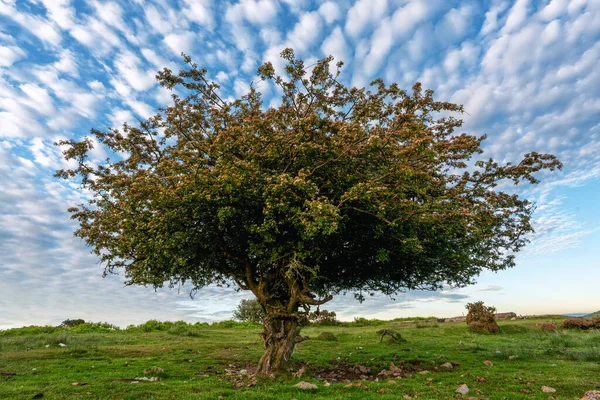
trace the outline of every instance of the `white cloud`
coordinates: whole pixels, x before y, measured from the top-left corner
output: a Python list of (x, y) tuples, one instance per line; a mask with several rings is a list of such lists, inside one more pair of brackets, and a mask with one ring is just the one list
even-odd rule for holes
[(183, 13), (188, 19), (197, 23), (210, 30), (214, 29), (215, 22), (213, 13), (211, 9), (212, 0), (185, 0), (185, 7)]
[(55, 109), (52, 98), (49, 94), (47, 90), (35, 84), (28, 83), (19, 86), (20, 90), (25, 93), (27, 98), (23, 100), (23, 103), (31, 108), (32, 111), (48, 116), (53, 114), (55, 111)]
[(305, 13), (300, 16), (300, 20), (298, 21), (291, 32), (287, 36), (288, 46), (292, 48), (300, 55), (307, 51), (315, 42), (320, 37), (321, 31), (321, 19), (318, 13), (314, 12), (309, 13)]
[(226, 20), (233, 23), (238, 23), (244, 20), (254, 24), (263, 25), (274, 19), (277, 14), (278, 9), (276, 1), (271, 0), (242, 0), (238, 3), (228, 7), (225, 16)]
[(57, 46), (61, 43), (62, 38), (58, 30), (55, 29), (54, 26), (47, 21), (39, 17), (26, 14), (19, 11), (11, 4), (4, 2), (0, 2), (0, 15), (4, 15), (12, 19), (33, 34), (40, 40), (50, 45)]
[(331, 55), (335, 58), (335, 62), (340, 61), (347, 63), (351, 61), (349, 54), (348, 46), (341, 28), (338, 25), (331, 33), (323, 42), (321, 49), (323, 53), (327, 56)]
[(341, 11), (339, 5), (331, 1), (327, 1), (319, 7), (318, 11), (327, 24), (330, 24), (337, 21), (341, 18)]
[(370, 26), (379, 22), (387, 11), (387, 0), (358, 0), (348, 12), (345, 27), (345, 31), (352, 37), (356, 38)]
[(192, 54), (194, 43), (195, 34), (191, 32), (183, 32), (181, 33), (171, 33), (166, 36), (163, 41), (167, 47), (171, 49), (176, 56), (180, 56), (182, 52), (188, 55)]
[(0, 67), (10, 67), (13, 63), (26, 56), (26, 54), (21, 48), (14, 46), (0, 46)]
[(512, 32), (516, 30), (522, 26), (526, 20), (528, 12), (529, 0), (517, 0), (516, 2), (509, 12), (506, 22), (504, 26), (500, 32), (504, 34)]
[(134, 89), (138, 91), (143, 91), (147, 90), (156, 84), (155, 77), (154, 79), (155, 72), (152, 70), (142, 70), (141, 67), (139, 58), (130, 52), (121, 52), (116, 58), (114, 64), (118, 71), (120, 76)]

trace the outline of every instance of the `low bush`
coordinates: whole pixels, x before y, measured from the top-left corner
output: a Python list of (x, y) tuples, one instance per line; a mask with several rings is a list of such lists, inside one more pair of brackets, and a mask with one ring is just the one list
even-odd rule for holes
[(326, 310), (316, 310), (318, 311), (308, 313), (308, 323), (311, 324), (325, 326), (337, 326), (340, 322), (336, 318), (336, 313)]
[(355, 318), (353, 322), (352, 322), (347, 323), (347, 326), (354, 327), (379, 326), (384, 325), (388, 323), (388, 321), (381, 320), (377, 319), (368, 319), (361, 317), (359, 318)]
[(322, 332), (317, 336), (316, 340), (327, 341), (336, 341), (338, 340), (336, 336), (331, 332)]
[(541, 329), (542, 330), (546, 332), (555, 332), (557, 329), (557, 327), (555, 323), (552, 323), (548, 322), (546, 323), (542, 323), (540, 327)]
[(494, 334), (499, 333), (499, 328), (497, 324), (498, 323), (492, 322), (494, 323), (479, 321), (472, 321), (468, 326), (469, 328), (472, 332), (485, 334), (487, 333)]
[(394, 330), (388, 329), (383, 329), (376, 332), (378, 333), (376, 334), (380, 335), (380, 342), (382, 342), (385, 336), (386, 337), (387, 337), (389, 343), (400, 343), (407, 342), (407, 340), (403, 338), (399, 332)]
[(586, 318), (580, 317), (576, 317), (574, 318), (569, 318), (563, 321), (562, 328), (567, 329), (578, 329), (583, 330), (594, 329), (596, 326), (595, 318), (594, 320)]
[(86, 322), (82, 319), (68, 319), (66, 320), (65, 320), (58, 326), (64, 328), (70, 328), (79, 325), (83, 324)]
[(468, 311), (466, 322), (470, 330), (477, 333), (499, 333), (499, 328), (495, 319), (495, 315), (496, 311), (495, 307), (489, 306), (485, 306), (482, 300), (474, 303), (467, 303), (466, 307)]
[(261, 324), (265, 316), (265, 312), (263, 308), (260, 303), (255, 299), (249, 300), (241, 300), (233, 314), (234, 319), (243, 322), (251, 322), (257, 324)]

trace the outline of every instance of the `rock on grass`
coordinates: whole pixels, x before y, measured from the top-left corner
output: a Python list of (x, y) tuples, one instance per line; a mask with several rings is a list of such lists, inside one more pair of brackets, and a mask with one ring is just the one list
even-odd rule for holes
[(466, 384), (462, 384), (459, 388), (456, 389), (456, 393), (463, 395), (466, 395), (469, 391), (469, 389), (467, 385)]
[(318, 389), (318, 386), (308, 382), (302, 381), (293, 386), (295, 386), (300, 389), (309, 390), (314, 389)]
[(541, 389), (542, 392), (547, 393), (555, 393), (556, 391), (557, 390), (553, 388), (548, 386), (542, 386)]
[(587, 392), (586, 392), (584, 396), (579, 400), (600, 400), (600, 391), (596, 390), (592, 390)]

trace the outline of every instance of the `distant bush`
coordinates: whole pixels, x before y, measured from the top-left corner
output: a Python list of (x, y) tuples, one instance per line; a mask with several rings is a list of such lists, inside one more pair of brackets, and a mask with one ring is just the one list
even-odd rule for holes
[(58, 326), (64, 328), (70, 328), (79, 325), (83, 324), (86, 322), (82, 319), (68, 319), (66, 320), (65, 320)]
[(439, 328), (439, 326), (437, 322), (417, 322), (415, 325), (417, 329), (432, 328)]
[(375, 319), (368, 319), (361, 317), (359, 318), (355, 318), (353, 322), (350, 322), (346, 325), (350, 326), (355, 327), (378, 326), (379, 326), (387, 324), (388, 322), (383, 320)]
[(314, 312), (310, 312), (308, 315), (308, 320), (309, 324), (319, 325), (324, 326), (334, 326), (339, 325), (340, 322), (336, 319), (336, 313), (326, 310), (319, 310)]
[(474, 303), (467, 303), (466, 307), (468, 311), (466, 322), (470, 330), (477, 333), (499, 333), (499, 328), (495, 319), (495, 315), (496, 311), (495, 307), (489, 306), (485, 306), (482, 300)]
[(338, 340), (336, 336), (331, 332), (322, 332), (317, 336), (316, 340), (327, 341), (336, 341)]
[(251, 322), (255, 324), (261, 324), (265, 316), (265, 311), (261, 305), (255, 298), (251, 300), (241, 300), (233, 314), (234, 319), (243, 322)]
[(563, 321), (562, 328), (567, 329), (576, 329), (585, 330), (592, 329), (596, 328), (596, 326), (600, 327), (600, 318), (597, 322), (597, 319), (591, 319), (580, 317), (573, 318), (569, 318)]
[(224, 321), (214, 322), (211, 324), (211, 328), (255, 328), (262, 327), (262, 325), (260, 324), (255, 323), (251, 322), (240, 322), (232, 320), (226, 320)]
[(497, 324), (495, 323), (484, 322), (478, 321), (472, 321), (468, 326), (471, 331), (477, 333), (483, 333), (481, 334), (489, 333), (494, 334), (499, 333), (499, 328)]
[(541, 329), (542, 330), (546, 332), (555, 332), (557, 329), (557, 327), (555, 323), (552, 323), (548, 322), (546, 323), (542, 323), (540, 327)]
[(76, 332), (80, 333), (87, 332), (101, 332), (103, 333), (115, 331), (120, 331), (119, 327), (106, 322), (83, 322), (85, 323), (75, 325), (69, 330), (72, 332)]

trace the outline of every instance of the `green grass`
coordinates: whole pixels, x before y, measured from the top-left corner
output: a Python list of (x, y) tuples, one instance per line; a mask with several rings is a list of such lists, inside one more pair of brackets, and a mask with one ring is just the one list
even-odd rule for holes
[(597, 311), (593, 313), (586, 315), (586, 317), (590, 318), (600, 316), (600, 310), (598, 311)]
[[(304, 366), (307, 372), (300, 379), (288, 374), (273, 380), (260, 380), (253, 386), (235, 387), (237, 382), (249, 382), (248, 378), (233, 379), (227, 371), (251, 367), (262, 353), (258, 326), (227, 323), (215, 324), (153, 323), (123, 330), (83, 329), (33, 329), (0, 331), (0, 399), (28, 399), (41, 392), (45, 399), (219, 399), (322, 399), (402, 399), (405, 394), (418, 399), (446, 399), (461, 398), (454, 391), (464, 382), (471, 390), (467, 396), (492, 399), (548, 399), (549, 394), (540, 392), (541, 385), (553, 387), (558, 391), (551, 395), (556, 399), (580, 399), (587, 390), (600, 390), (600, 331), (543, 333), (537, 326), (546, 319), (499, 321), (501, 333), (497, 335), (480, 335), (469, 332), (464, 323), (444, 323), (428, 324), (321, 327), (312, 326), (302, 329), (302, 335), (312, 338), (298, 344), (292, 360), (296, 370)], [(347, 387), (349, 382), (333, 382), (327, 387), (316, 375), (337, 365), (367, 367), (376, 374), (393, 363), (406, 372), (404, 377), (363, 382), (363, 386)], [(158, 381), (133, 384), (121, 381), (144, 376), (144, 369), (160, 366), (165, 371)], [(408, 342), (397, 344), (382, 342), (376, 332), (383, 327), (399, 331)], [(317, 390), (303, 391), (294, 387), (301, 379), (319, 385)], [(315, 340), (324, 332), (334, 333), (336, 341)], [(439, 366), (446, 362), (459, 363), (453, 369), (444, 369)], [(72, 386), (73, 382), (86, 382), (86, 386)], [(429, 374), (418, 374), (419, 370), (428, 370)], [(482, 365), (488, 359), (494, 366)]]

